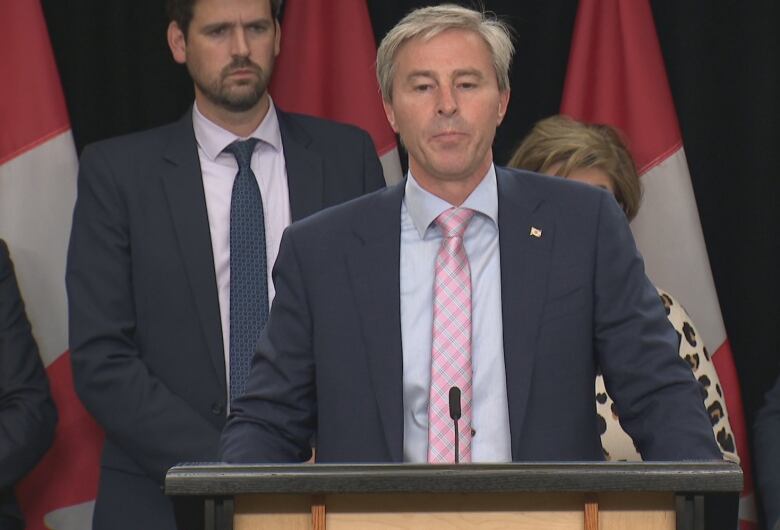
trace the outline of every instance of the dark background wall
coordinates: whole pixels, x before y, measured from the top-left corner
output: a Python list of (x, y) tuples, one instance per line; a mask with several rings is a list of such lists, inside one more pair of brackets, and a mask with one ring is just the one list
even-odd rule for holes
[[(780, 120), (780, 32), (775, 28), (780, 20), (780, 3), (773, 0), (719, 0), (715, 3), (689, 0), (653, 0), (652, 7), (677, 108), (714, 276), (742, 383), (748, 421), (752, 420), (765, 392), (780, 369), (780, 279), (780, 152), (778, 148)], [(165, 42), (166, 19), (162, 0), (42, 0), (79, 150), (89, 142), (175, 120), (192, 104), (192, 87), (184, 69), (173, 63)], [(502, 163), (535, 120), (558, 112), (577, 0), (483, 0), (487, 8), (506, 18), (517, 31), (517, 54), (512, 73), (512, 99), (506, 119), (495, 141), (496, 159)], [(368, 0), (372, 22), (378, 41), (409, 9), (428, 2)], [(283, 38), (306, 38), (287, 33)]]

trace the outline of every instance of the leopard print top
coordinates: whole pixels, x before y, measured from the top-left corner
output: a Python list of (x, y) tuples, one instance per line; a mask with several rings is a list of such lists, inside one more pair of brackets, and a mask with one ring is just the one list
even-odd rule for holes
[[(705, 407), (709, 415), (715, 437), (723, 453), (725, 459), (739, 463), (733, 434), (729, 421), (725, 401), (719, 379), (709, 354), (690, 318), (682, 306), (663, 290), (658, 289), (659, 295), (665, 307), (668, 318), (677, 332), (679, 343), (679, 355), (687, 361), (702, 389)], [(638, 461), (642, 460), (632, 440), (621, 428), (613, 401), (606, 391), (602, 377), (599, 373), (595, 381), (596, 403), (602, 446), (606, 460), (617, 461)]]

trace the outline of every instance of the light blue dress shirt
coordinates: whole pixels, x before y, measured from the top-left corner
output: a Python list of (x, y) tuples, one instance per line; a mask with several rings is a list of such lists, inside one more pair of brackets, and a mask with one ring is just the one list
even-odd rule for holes
[[(470, 266), (472, 283), (472, 358), (473, 380), (472, 427), (476, 431), (472, 443), (472, 462), (511, 462), (510, 434), (503, 345), (497, 186), (495, 169), (492, 164), (484, 179), (461, 206), (476, 211), (464, 235), (464, 243)], [(404, 446), (404, 461), (422, 463), (427, 461), (428, 437), (428, 414), (433, 318), (432, 314), (435, 260), (442, 241), (442, 233), (433, 221), (452, 205), (421, 188), (409, 172), (401, 209), (400, 280), (400, 301), (403, 356)]]

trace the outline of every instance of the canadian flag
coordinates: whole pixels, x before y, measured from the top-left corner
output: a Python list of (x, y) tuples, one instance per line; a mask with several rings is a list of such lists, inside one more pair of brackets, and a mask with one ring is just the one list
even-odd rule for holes
[(66, 109), (41, 7), (37, 0), (0, 2), (0, 62), (3, 66), (3, 81), (0, 85), (0, 235), (9, 245), (28, 314), (50, 382), (59, 420), (52, 447), (33, 471), (17, 486), (16, 493), (30, 529), (90, 529), (99, 468), (99, 455), (103, 434), (82, 406), (74, 391), (67, 348), (67, 312), (64, 279), (66, 253), (76, 192), (77, 159)]
[(376, 45), (365, 0), (287, 0), (283, 16), (281, 52), (276, 63), (270, 90), (275, 102), (284, 110), (317, 116), (358, 126), (370, 133), (378, 153), (388, 185), (403, 178), (395, 135), (386, 120), (374, 71)]
[(699, 329), (712, 354), (712, 359), (722, 385), (731, 424), (744, 474), (744, 487), (739, 508), (740, 529), (756, 529), (757, 521), (749, 450), (739, 383), (715, 288), (683, 146), (681, 134), (649, 3), (645, 0), (580, 0), (572, 42), (561, 110), (563, 114), (588, 122), (611, 124), (625, 133), (643, 183), (644, 193), (643, 204), (631, 227), (645, 260), (648, 275), (656, 285), (668, 291), (683, 303)]

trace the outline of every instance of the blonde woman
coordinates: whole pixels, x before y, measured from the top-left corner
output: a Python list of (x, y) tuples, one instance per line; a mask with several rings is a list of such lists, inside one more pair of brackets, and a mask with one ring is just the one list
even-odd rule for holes
[[(555, 116), (539, 121), (514, 152), (508, 166), (566, 178), (601, 187), (612, 193), (630, 221), (635, 217), (641, 204), (641, 184), (632, 158), (619, 132), (608, 125), (582, 123), (564, 116)], [(705, 406), (710, 417), (715, 437), (726, 459), (738, 461), (733, 434), (728, 418), (725, 401), (717, 373), (702, 339), (684, 308), (670, 295), (659, 288), (659, 295), (666, 309), (667, 316), (679, 336), (679, 353), (690, 365), (694, 375), (701, 386)], [(599, 417), (602, 446), (607, 460), (642, 460), (631, 439), (620, 427), (618, 413), (604, 386), (603, 378), (599, 375), (596, 380), (596, 404)]]

